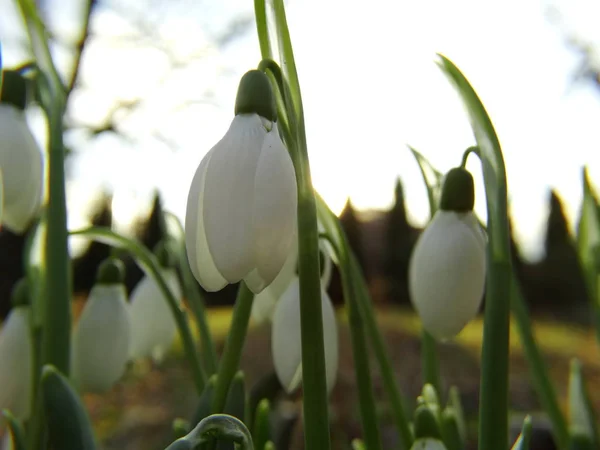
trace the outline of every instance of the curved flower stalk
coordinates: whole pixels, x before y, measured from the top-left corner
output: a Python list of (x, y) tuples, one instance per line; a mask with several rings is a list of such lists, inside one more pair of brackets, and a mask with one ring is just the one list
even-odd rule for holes
[(225, 135), (204, 157), (193, 179), (188, 197), (185, 228), (188, 259), (194, 275), (206, 291), (218, 291), (228, 284), (244, 280), (253, 293), (259, 293), (274, 280), (283, 267), (294, 239), (297, 209), (297, 191), (295, 174), (292, 161), (280, 137), (277, 125), (274, 99), (270, 82), (264, 73), (254, 70), (245, 74), (240, 83), (233, 122)]
[(29, 328), (30, 312), (30, 307), (26, 305), (20, 305), (14, 307), (7, 317), (0, 332), (0, 410), (7, 409), (11, 411), (14, 416), (22, 420), (26, 419), (30, 416), (31, 394), (31, 382), (32, 342)]
[(72, 343), (73, 348), (72, 353), (71, 368), (74, 381), (81, 391), (101, 393), (110, 389), (124, 374), (129, 357), (131, 330), (129, 310), (126, 301), (127, 296), (123, 280), (123, 272), (122, 263), (117, 260), (108, 260), (103, 263), (98, 272), (97, 282), (91, 291), (74, 331)]
[(486, 272), (486, 238), (473, 211), (474, 191), (472, 176), (463, 168), (455, 168), (450, 171), (445, 180), (440, 207), (418, 241), (412, 253), (409, 269), (409, 290), (412, 303), (422, 320), (424, 328), (437, 339), (443, 340), (453, 338), (477, 314), (483, 298)]
[[(299, 280), (296, 276), (278, 302), (274, 313), (272, 331), (272, 340), (271, 344), (275, 371), (281, 383), (289, 394), (300, 386), (302, 379), (302, 355), (300, 309), (300, 287)], [(334, 309), (331, 300), (322, 286), (321, 300), (323, 323), (327, 389), (329, 393), (334, 386), (337, 375), (338, 363), (338, 341), (337, 326)]]
[(3, 71), (2, 93), (0, 95), (0, 168), (2, 172), (3, 194), (3, 206), (2, 223), (11, 230), (17, 233), (21, 233), (25, 231), (40, 209), (42, 198), (43, 160), (40, 150), (26, 122), (24, 111), (25, 105), (25, 81), (18, 73), (10, 71)]
[[(145, 275), (131, 293), (131, 299), (129, 307), (132, 332), (130, 358), (142, 358), (151, 356), (156, 360), (161, 360), (172, 345), (176, 337), (177, 327), (168, 303), (153, 277)], [(182, 294), (175, 269), (167, 267), (162, 269), (161, 273), (174, 297), (181, 302)]]

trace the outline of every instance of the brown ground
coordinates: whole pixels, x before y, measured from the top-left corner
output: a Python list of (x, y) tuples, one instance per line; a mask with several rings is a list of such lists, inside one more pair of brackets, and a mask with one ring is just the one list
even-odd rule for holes
[[(196, 402), (196, 396), (186, 368), (186, 363), (177, 352), (159, 366), (141, 362), (131, 367), (125, 379), (105, 396), (86, 396), (85, 400), (91, 412), (98, 433), (106, 450), (162, 450), (171, 440), (170, 425), (176, 417), (190, 418)], [(566, 327), (558, 324), (544, 323), (536, 328), (538, 340), (544, 345), (544, 353), (561, 400), (565, 406), (569, 361), (573, 355), (582, 359), (594, 406), (600, 411), (600, 357), (593, 334), (587, 330)], [(459, 386), (465, 411), (471, 422), (471, 438), (477, 432), (474, 423), (478, 402), (479, 352), (481, 337), (481, 321), (476, 321), (466, 328), (455, 343), (440, 345), (439, 354), (445, 390), (452, 385)], [(420, 352), (416, 319), (407, 311), (387, 310), (380, 313), (380, 320), (401, 388), (408, 401), (413, 401), (421, 390)], [(361, 436), (356, 401), (356, 389), (348, 329), (342, 316), (340, 322), (340, 367), (337, 383), (331, 396), (332, 441), (334, 449), (347, 449), (350, 438)], [(547, 423), (540, 414), (536, 396), (529, 382), (526, 363), (519, 348), (517, 335), (512, 333), (511, 340), (510, 404), (513, 411), (515, 427), (519, 428), (524, 413), (534, 413), (534, 424), (543, 429)], [(241, 365), (246, 374), (247, 386), (254, 386), (259, 379), (272, 371), (269, 326), (250, 329)], [(279, 422), (278, 429), (290, 438), (289, 450), (302, 450), (301, 425), (296, 419), (299, 415), (301, 405), (298, 399), (279, 395), (277, 406)], [(386, 449), (399, 448), (396, 435), (390, 423), (385, 396), (374, 358), (372, 358), (373, 383), (381, 414), (382, 431)], [(225, 310), (211, 313), (211, 326), (218, 336), (227, 329), (230, 312)], [(551, 448), (540, 442), (540, 449)]]

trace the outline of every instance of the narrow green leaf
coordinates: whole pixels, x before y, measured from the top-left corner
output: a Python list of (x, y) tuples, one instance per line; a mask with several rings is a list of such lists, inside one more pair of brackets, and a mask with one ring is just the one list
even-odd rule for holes
[(461, 450), (465, 447), (465, 443), (461, 435), (460, 427), (457, 412), (452, 408), (446, 407), (441, 415), (441, 419), (440, 426), (443, 440), (448, 450)]
[(417, 163), (419, 166), (421, 173), (427, 192), (430, 211), (430, 217), (433, 217), (437, 208), (442, 185), (443, 173), (434, 168), (427, 158), (411, 146), (407, 146), (415, 158)]
[(452, 386), (449, 391), (449, 396), (447, 406), (446, 408), (452, 410), (456, 419), (460, 435), (462, 447), (466, 446), (467, 438), (467, 431), (466, 422), (462, 405), (460, 398), (460, 394), (459, 390), (456, 386)]
[(571, 433), (576, 433), (587, 436), (598, 448), (600, 442), (595, 414), (584, 381), (581, 364), (577, 359), (573, 359), (571, 363), (569, 383), (569, 424)]
[[(238, 371), (230, 385), (224, 409), (224, 413), (230, 415), (239, 419), (240, 421), (245, 422), (246, 418), (246, 414), (247, 402), (245, 386), (244, 375), (242, 371)], [(217, 447), (218, 450), (234, 450), (234, 445), (232, 442), (220, 441)]]
[(214, 375), (209, 378), (204, 390), (201, 395), (197, 406), (191, 421), (191, 425), (195, 426), (202, 420), (210, 415), (214, 392), (218, 376)]
[(488, 217), (489, 255), (485, 310), (480, 404), (479, 415), (479, 448), (490, 450), (505, 450), (508, 446), (508, 401), (509, 327), (510, 293), (512, 276), (510, 239), (507, 206), (507, 191), (505, 167), (500, 144), (490, 118), (472, 86), (456, 66), (448, 59), (439, 54), (440, 60), (438, 64), (449, 80), (453, 83), (467, 110), (474, 135), (478, 145), (484, 179)]

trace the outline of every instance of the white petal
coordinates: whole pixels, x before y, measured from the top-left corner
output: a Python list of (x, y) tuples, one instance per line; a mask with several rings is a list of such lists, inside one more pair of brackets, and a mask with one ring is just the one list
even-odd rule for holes
[[(272, 339), (272, 349), (275, 371), (281, 383), (288, 392), (292, 392), (300, 385), (301, 377), (301, 365), (302, 359), (299, 285), (299, 281), (297, 277), (290, 285), (279, 301), (273, 318)], [(326, 378), (328, 393), (333, 387), (337, 376), (338, 360), (338, 342), (337, 327), (334, 310), (330, 300), (326, 293), (322, 291), (322, 309), (324, 333), (324, 337), (326, 372)]]
[(23, 112), (11, 105), (0, 104), (0, 167), (3, 173), (4, 201), (3, 222), (7, 228), (21, 234), (29, 225), (31, 221), (37, 213), (41, 204), (42, 196), (43, 162), (42, 155), (27, 125)]
[[(154, 355), (163, 355), (170, 349), (176, 336), (177, 328), (173, 314), (166, 300), (155, 281), (151, 276), (146, 275), (136, 286), (132, 292), (129, 307), (131, 326), (131, 358), (142, 358)], [(176, 273), (172, 268), (161, 272), (164, 277), (170, 290), (179, 301), (181, 300), (181, 292)]]
[(203, 212), (204, 210), (204, 188), (206, 176), (206, 172), (212, 153), (210, 151), (203, 159), (197, 170), (192, 182), (188, 197), (186, 214), (185, 231), (186, 248), (188, 259), (192, 272), (197, 280), (206, 291), (213, 292), (221, 290), (228, 282), (218, 271), (209, 250), (206, 235)]
[(411, 450), (447, 450), (447, 449), (443, 442), (435, 438), (417, 438), (411, 447)]
[(254, 293), (263, 291), (266, 286), (267, 286), (266, 282), (262, 277), (257, 268), (255, 268), (248, 273), (243, 279), (249, 289)]
[(72, 373), (74, 381), (82, 391), (93, 392), (104, 392), (110, 389), (124, 374), (129, 357), (130, 339), (131, 334), (129, 313), (126, 301), (126, 292), (124, 286), (120, 284), (98, 284), (93, 287), (74, 331), (72, 347)]
[(272, 319), (275, 309), (276, 303), (286, 290), (292, 281), (297, 275), (298, 250), (297, 239), (294, 239), (291, 249), (281, 270), (273, 282), (258, 294), (255, 297), (253, 302), (252, 317), (258, 325)]
[(18, 419), (25, 419), (29, 417), (31, 400), (31, 342), (29, 328), (30, 307), (21, 306), (12, 309), (5, 321), (0, 333), (0, 410), (5, 408), (10, 410)]
[(255, 241), (256, 261), (259, 272), (265, 280), (267, 285), (271, 283), (280, 271), (289, 253), (296, 237), (295, 233), (297, 217), (297, 190), (295, 172), (291, 159), (279, 136), (276, 124), (265, 139), (256, 171), (253, 219)]
[(239, 281), (255, 268), (255, 264), (252, 219), (254, 196), (254, 183), (258, 162), (266, 132), (258, 116), (242, 114), (235, 117), (228, 131), (220, 142), (213, 147), (206, 172), (203, 215), (208, 247), (218, 270), (230, 284)]
[(409, 288), (411, 300), (423, 322), (423, 327), (438, 339), (448, 339), (458, 334), (467, 323), (477, 314), (483, 297), (486, 271), (486, 254), (485, 247), (482, 243), (480, 230), (474, 229), (474, 224), (479, 227), (477, 223), (459, 213), (444, 211), (438, 211), (419, 239), (412, 253), (409, 269)]

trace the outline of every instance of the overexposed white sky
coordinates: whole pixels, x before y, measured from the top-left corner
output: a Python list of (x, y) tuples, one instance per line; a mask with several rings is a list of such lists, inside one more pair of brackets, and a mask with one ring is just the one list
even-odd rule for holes
[[(410, 144), (426, 155), (437, 169), (445, 171), (459, 164), (463, 150), (475, 143), (460, 100), (434, 63), (437, 51), (453, 60), (473, 84), (494, 122), (505, 154), (511, 210), (517, 238), (525, 254), (534, 259), (541, 253), (550, 187), (555, 188), (563, 199), (571, 225), (575, 225), (581, 199), (581, 168), (587, 163), (593, 180), (600, 180), (600, 92), (587, 82), (571, 83), (580, 60), (566, 45), (564, 32), (574, 32), (600, 48), (600, 5), (593, 1), (419, 1), (289, 0), (286, 4), (305, 107), (308, 140), (314, 184), (335, 211), (341, 209), (348, 196), (358, 209), (389, 208), (397, 176), (404, 182), (409, 218), (416, 226), (426, 223), (428, 212), (426, 195), (417, 166), (405, 144)], [(69, 108), (69, 120), (94, 126), (103, 121), (110, 109), (118, 109), (114, 116), (119, 134), (105, 133), (93, 139), (80, 130), (69, 134), (66, 141), (76, 152), (68, 168), (73, 176), (69, 191), (73, 227), (82, 222), (77, 213), (99, 185), (115, 191), (114, 212), (123, 223), (158, 187), (168, 208), (183, 218), (189, 185), (199, 161), (230, 125), (238, 79), (261, 60), (254, 25), (224, 45), (216, 45), (232, 20), (252, 20), (252, 0), (176, 0), (153, 9), (152, 2), (114, 0), (101, 3), (92, 21), (93, 38), (89, 42), (81, 67), (81, 86), (73, 94)], [(65, 8), (61, 0), (61, 9), (50, 11), (51, 29), (67, 40), (76, 35), (77, 8)], [(0, 18), (5, 66), (22, 62), (26, 56), (18, 45), (19, 27), (7, 27)], [(68, 48), (54, 48), (56, 57), (65, 68), (70, 63)], [(548, 8), (554, 6), (563, 14), (560, 24), (548, 22)], [(129, 18), (142, 16), (151, 8), (144, 33)], [(479, 183), (476, 210), (485, 217), (483, 190)], [(115, 108), (117, 101), (137, 102), (135, 108)], [(480, 184), (480, 169), (474, 159), (469, 164)], [(8, 11), (13, 1), (0, 0), (0, 12)]]

